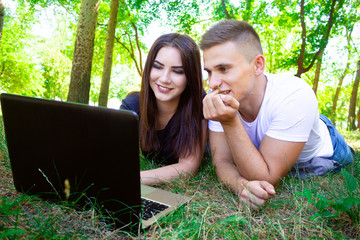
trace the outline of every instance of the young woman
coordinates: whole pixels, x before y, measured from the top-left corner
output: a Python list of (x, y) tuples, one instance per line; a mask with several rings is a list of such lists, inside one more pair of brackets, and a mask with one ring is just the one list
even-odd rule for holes
[(140, 120), (140, 146), (145, 157), (161, 164), (162, 167), (141, 172), (141, 180), (143, 184), (156, 185), (177, 178), (181, 175), (195, 175), (200, 165), (204, 150), (207, 134), (207, 123), (202, 114), (202, 98), (205, 93), (202, 84), (202, 77), (199, 48), (189, 36), (176, 33), (169, 33), (161, 36), (155, 41), (148, 54), (143, 74), (140, 93), (136, 92), (129, 95), (122, 101), (121, 109), (133, 110), (139, 114)]

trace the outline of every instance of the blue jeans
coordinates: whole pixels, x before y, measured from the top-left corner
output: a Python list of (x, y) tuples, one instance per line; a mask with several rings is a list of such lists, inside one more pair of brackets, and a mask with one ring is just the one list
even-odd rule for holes
[(343, 136), (337, 131), (335, 127), (328, 118), (320, 114), (320, 118), (326, 125), (329, 131), (333, 147), (333, 156), (326, 158), (320, 157), (316, 157), (307, 162), (301, 163), (295, 163), (294, 167), (291, 169), (290, 174), (296, 177), (304, 178), (313, 175), (323, 175), (329, 172), (336, 172), (353, 161), (353, 156), (352, 149), (347, 144)]
[(353, 155), (352, 150), (349, 145), (348, 146), (344, 138), (336, 129), (332, 122), (325, 116), (321, 114), (320, 113), (320, 118), (326, 125), (329, 131), (333, 147), (334, 152), (332, 156), (328, 158), (339, 163), (337, 170), (349, 164), (353, 161)]

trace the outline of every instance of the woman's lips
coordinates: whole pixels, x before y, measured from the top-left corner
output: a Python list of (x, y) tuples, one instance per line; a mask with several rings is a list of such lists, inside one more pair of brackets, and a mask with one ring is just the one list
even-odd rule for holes
[(172, 89), (173, 88), (169, 88), (159, 85), (157, 85), (159, 91), (163, 93), (167, 93), (171, 91)]

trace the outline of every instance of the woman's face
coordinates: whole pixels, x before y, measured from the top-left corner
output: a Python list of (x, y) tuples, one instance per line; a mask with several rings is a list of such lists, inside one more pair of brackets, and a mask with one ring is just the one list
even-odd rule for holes
[(169, 103), (178, 104), (182, 93), (186, 87), (187, 81), (184, 71), (179, 51), (173, 47), (164, 47), (159, 50), (156, 56), (150, 74), (150, 86), (153, 91), (158, 103)]

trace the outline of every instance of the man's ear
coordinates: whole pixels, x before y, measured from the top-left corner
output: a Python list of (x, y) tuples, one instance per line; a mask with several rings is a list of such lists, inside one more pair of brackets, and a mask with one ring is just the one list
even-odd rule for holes
[(262, 75), (265, 69), (265, 59), (263, 55), (260, 54), (256, 56), (254, 60), (255, 70), (255, 75), (258, 76)]

